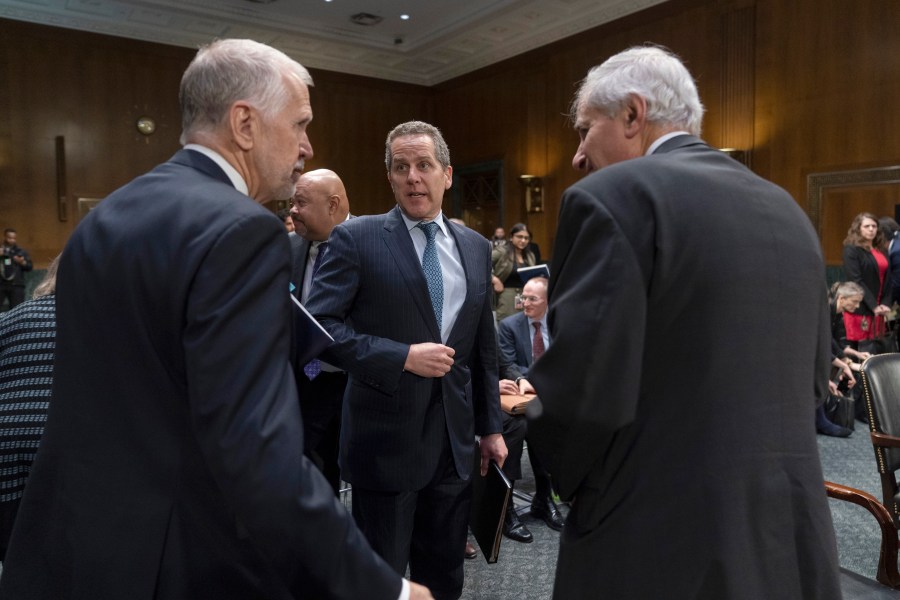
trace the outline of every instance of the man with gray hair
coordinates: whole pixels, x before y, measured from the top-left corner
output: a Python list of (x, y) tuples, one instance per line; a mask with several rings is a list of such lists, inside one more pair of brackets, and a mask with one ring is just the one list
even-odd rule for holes
[(47, 599), (249, 599), (286, 600), (296, 598), (431, 598), (426, 589), (403, 581), (374, 553), (317, 469), (303, 455), (303, 434), (296, 389), (289, 359), (291, 300), (289, 296), (290, 254), (283, 224), (259, 203), (292, 197), (296, 181), (313, 152), (306, 131), (311, 118), (308, 71), (281, 52), (249, 40), (221, 40), (201, 49), (182, 76), (183, 147), (168, 161), (111, 194), (79, 224), (63, 252), (57, 282), (57, 330), (52, 409), (15, 526), (0, 585), (0, 597)]
[(580, 142), (572, 164), (589, 174), (564, 193), (551, 271), (549, 325), (553, 342), (528, 375), (540, 397), (529, 408), (529, 437), (556, 481), (559, 495), (574, 500), (562, 537), (553, 597), (567, 599), (610, 598), (787, 599), (840, 598), (835, 542), (812, 423), (815, 406), (808, 397), (824, 398), (830, 359), (824, 267), (818, 240), (806, 215), (786, 192), (698, 139), (703, 109), (690, 74), (677, 57), (656, 46), (625, 50), (590, 71), (576, 95), (572, 110)]

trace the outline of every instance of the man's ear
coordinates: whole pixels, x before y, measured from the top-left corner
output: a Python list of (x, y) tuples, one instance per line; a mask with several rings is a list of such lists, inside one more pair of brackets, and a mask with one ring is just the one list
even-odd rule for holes
[(643, 130), (646, 123), (647, 109), (646, 99), (636, 94), (630, 94), (624, 104), (624, 124), (626, 137), (631, 138), (637, 135)]
[(445, 172), (446, 180), (445, 186), (445, 190), (449, 190), (452, 185), (452, 166), (448, 166)]
[(328, 211), (330, 215), (333, 215), (339, 206), (340, 202), (340, 198), (337, 194), (333, 194), (328, 197), (327, 203), (328, 201)]
[(244, 101), (238, 101), (233, 104), (228, 113), (228, 122), (233, 140), (240, 149), (246, 151), (251, 149), (254, 145), (259, 127), (259, 115), (253, 107)]

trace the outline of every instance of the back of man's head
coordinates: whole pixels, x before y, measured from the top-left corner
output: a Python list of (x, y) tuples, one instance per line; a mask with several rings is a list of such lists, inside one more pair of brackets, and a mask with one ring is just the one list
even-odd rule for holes
[(252, 40), (240, 39), (226, 39), (217, 41), (201, 49), (183, 74), (179, 94), (182, 111), (182, 144), (192, 141), (192, 135), (198, 132), (214, 132), (221, 124), (231, 106), (238, 100), (244, 100), (253, 104), (268, 117), (275, 115), (284, 105), (288, 98), (285, 87), (285, 76), (293, 76), (307, 86), (312, 86), (312, 78), (304, 67), (280, 51)]
[(574, 121), (579, 107), (583, 105), (596, 108), (611, 117), (623, 108), (628, 97), (632, 95), (643, 97), (647, 103), (647, 121), (670, 128), (682, 129), (693, 135), (700, 135), (704, 110), (691, 74), (677, 56), (665, 49), (657, 46), (641, 46), (630, 48), (611, 57), (600, 65), (592, 68), (581, 84), (571, 107), (571, 114)]

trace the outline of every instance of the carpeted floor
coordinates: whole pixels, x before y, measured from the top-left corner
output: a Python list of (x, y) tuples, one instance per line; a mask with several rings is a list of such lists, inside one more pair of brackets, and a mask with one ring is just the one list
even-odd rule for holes
[[(481, 552), (477, 558), (466, 561), (465, 582), (462, 600), (546, 600), (551, 599), (560, 534), (550, 528), (541, 520), (530, 517), (528, 503), (519, 499), (514, 499), (521, 519), (533, 534), (535, 540), (527, 545), (504, 537), (501, 544), (498, 562), (494, 564), (487, 564)], [(523, 478), (516, 483), (516, 489), (528, 494), (534, 494), (534, 480), (528, 459), (527, 452), (523, 452), (522, 461)], [(562, 504), (561, 511), (565, 514), (568, 509)], [(470, 534), (470, 541), (475, 544), (474, 539)]]
[[(834, 438), (818, 434), (818, 440), (824, 476), (826, 480), (860, 489), (869, 493), (881, 501), (882, 493), (874, 452), (870, 441), (867, 424), (857, 421), (855, 431), (850, 438)], [(874, 579), (877, 567), (880, 545), (880, 531), (874, 518), (864, 509), (850, 503), (829, 499), (837, 541), (839, 558), (841, 566), (866, 577)]]
[[(546, 600), (551, 597), (558, 546), (559, 534), (528, 515), (526, 505), (517, 500), (517, 505), (524, 510), (523, 520), (533, 533), (535, 540), (532, 544), (521, 544), (506, 538), (502, 541), (499, 561), (492, 565), (487, 565), (482, 556), (466, 562), (466, 582), (462, 600)], [(854, 434), (849, 438), (835, 438), (819, 435), (818, 440), (824, 475), (828, 480), (864, 490), (880, 499), (881, 491), (874, 455), (865, 423), (857, 422)], [(860, 507), (844, 502), (829, 499), (837, 539), (840, 565), (874, 580), (879, 553), (880, 535), (878, 526), (869, 513)], [(519, 485), (524, 491), (533, 492), (533, 478), (528, 470)], [(527, 470), (527, 454), (523, 458), (523, 468)]]
[[(516, 503), (522, 518), (534, 536), (534, 543), (524, 544), (504, 538), (501, 544), (499, 561), (492, 565), (487, 564), (480, 552), (476, 559), (466, 561), (466, 577), (462, 600), (547, 600), (551, 598), (558, 547), (559, 534), (529, 515), (527, 504), (517, 498)], [(824, 475), (827, 480), (865, 490), (880, 499), (880, 483), (866, 425), (857, 421), (855, 433), (849, 438), (835, 438), (819, 435), (818, 440)], [(867, 511), (849, 503), (830, 500), (841, 566), (873, 579), (877, 567), (880, 539), (878, 527)], [(523, 478), (516, 487), (526, 493), (533, 493), (533, 481), (526, 453), (523, 457)]]

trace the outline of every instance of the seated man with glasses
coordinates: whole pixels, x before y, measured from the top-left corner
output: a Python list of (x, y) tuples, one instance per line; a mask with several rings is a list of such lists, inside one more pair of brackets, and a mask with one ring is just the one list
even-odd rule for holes
[[(499, 323), (499, 347), (500, 375), (504, 380), (500, 382), (501, 394), (518, 393), (523, 394), (536, 393), (533, 387), (526, 378), (531, 366), (549, 346), (550, 342), (546, 321), (548, 280), (543, 277), (534, 277), (526, 283), (518, 300), (524, 307), (523, 311), (508, 317)], [(553, 499), (550, 477), (529, 447), (529, 457), (535, 477), (536, 492), (531, 505), (531, 515), (545, 521), (548, 526), (558, 531), (562, 529), (564, 520)], [(504, 414), (504, 426), (503, 431), (509, 452), (502, 471), (513, 481), (521, 478), (521, 464), (522, 442), (527, 434), (525, 416)], [(526, 543), (532, 541), (532, 535), (521, 521), (510, 503), (503, 532), (512, 539)]]

